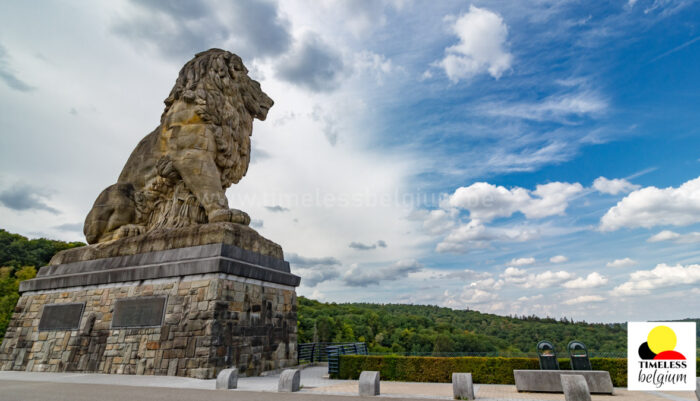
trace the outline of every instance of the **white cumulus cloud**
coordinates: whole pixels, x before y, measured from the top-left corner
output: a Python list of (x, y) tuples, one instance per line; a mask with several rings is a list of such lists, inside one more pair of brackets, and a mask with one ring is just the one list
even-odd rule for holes
[(438, 209), (423, 212), (425, 212), (423, 223), (423, 228), (429, 233), (435, 235), (444, 234), (455, 226), (455, 218), (458, 213), (455, 209), (448, 210)]
[(582, 296), (581, 296), (564, 301), (564, 304), (570, 305), (574, 305), (578, 304), (587, 303), (601, 302), (605, 300), (605, 298), (601, 296), (595, 295), (584, 295)]
[(485, 289), (489, 289), (498, 290), (502, 288), (504, 284), (504, 281), (500, 279), (497, 280), (493, 278), (487, 278), (475, 281), (470, 283), (470, 287), (474, 288)]
[(515, 258), (510, 261), (509, 265), (514, 266), (519, 266), (530, 265), (534, 264), (536, 260), (535, 259), (534, 257), (524, 257), (522, 258)]
[[(423, 219), (425, 230), (434, 235), (438, 235), (449, 232), (436, 247), (436, 251), (463, 253), (473, 249), (488, 248), (493, 241), (514, 242), (528, 241), (540, 237), (540, 229), (526, 226), (490, 227), (484, 224), (498, 218), (508, 218), (518, 211), (529, 219), (539, 219), (556, 215), (564, 215), (570, 201), (584, 189), (579, 183), (554, 182), (535, 186), (535, 190), (516, 187), (510, 189), (485, 182), (478, 182), (466, 187), (460, 187), (440, 204), (441, 209), (430, 211), (418, 211), (413, 213), (413, 219)], [(467, 210), (471, 220), (467, 223), (456, 225), (460, 210)]]
[(539, 273), (529, 273), (525, 270), (514, 267), (508, 267), (501, 276), (504, 280), (506, 284), (510, 284), (522, 287), (523, 288), (546, 288), (560, 284), (573, 278), (573, 274), (565, 271), (546, 271)]
[(536, 294), (538, 295), (528, 296), (523, 296), (517, 299), (517, 302), (527, 302), (536, 301), (544, 298), (545, 297), (541, 294)]
[(539, 230), (526, 227), (500, 228), (502, 227), (488, 227), (484, 225), (478, 220), (472, 220), (467, 223), (461, 225), (450, 232), (436, 247), (437, 252), (446, 252), (463, 253), (475, 249), (481, 249), (489, 247), (492, 241), (517, 242), (524, 242), (539, 237)]
[(700, 177), (686, 182), (677, 188), (673, 187), (664, 188), (646, 187), (632, 192), (607, 211), (601, 219), (600, 226), (601, 231), (613, 231), (625, 227), (634, 228), (639, 227), (650, 228), (655, 226), (664, 225), (684, 226), (695, 223), (700, 222)]
[(654, 290), (661, 288), (679, 285), (688, 285), (700, 282), (700, 265), (697, 264), (685, 266), (680, 265), (670, 266), (666, 264), (658, 264), (653, 270), (641, 270), (631, 273), (628, 281), (616, 287), (612, 292), (613, 295), (632, 295), (647, 294)]
[(628, 257), (621, 259), (617, 259), (607, 263), (606, 265), (607, 267), (616, 268), (630, 267), (636, 265), (637, 263), (636, 261)]
[(668, 230), (664, 230), (660, 232), (647, 239), (647, 242), (657, 242), (673, 240), (677, 239), (681, 237), (681, 234)]
[(549, 259), (551, 263), (564, 263), (568, 261), (569, 260), (568, 257), (567, 257), (563, 255), (558, 255), (554, 256)]
[(460, 39), (459, 43), (445, 49), (446, 55), (441, 61), (435, 63), (436, 66), (442, 67), (450, 80), (456, 82), (462, 79), (468, 79), (481, 73), (487, 73), (497, 79), (511, 67), (513, 56), (507, 49), (508, 28), (501, 16), (489, 10), (476, 7), (472, 5), (468, 12), (455, 19), (451, 18), (446, 19), (453, 22), (452, 30)]
[(593, 288), (602, 286), (608, 283), (608, 279), (596, 272), (591, 272), (586, 278), (580, 277), (562, 284), (566, 288), (574, 289)]
[(498, 295), (491, 292), (476, 288), (464, 287), (462, 290), (455, 294), (451, 293), (448, 289), (444, 291), (442, 305), (448, 307), (455, 309), (463, 309), (479, 305), (481, 310), (485, 305), (489, 305), (492, 310), (494, 305), (490, 305), (498, 299)]
[(466, 187), (460, 187), (450, 196), (447, 202), (451, 207), (468, 210), (471, 218), (487, 222), (499, 217), (508, 217), (519, 211), (529, 218), (537, 219), (555, 215), (563, 215), (571, 199), (584, 189), (580, 183), (572, 183), (555, 182), (538, 185), (534, 191), (519, 187), (508, 189), (502, 186), (497, 186), (484, 182), (478, 182)]
[(593, 184), (593, 188), (600, 192), (605, 194), (616, 195), (620, 193), (628, 193), (638, 189), (642, 186), (631, 183), (625, 179), (608, 179), (601, 176), (594, 180)]
[(700, 242), (700, 232), (691, 232), (686, 234), (682, 234), (678, 233), (668, 230), (664, 230), (647, 239), (647, 242), (653, 242), (672, 241), (678, 243), (693, 243)]

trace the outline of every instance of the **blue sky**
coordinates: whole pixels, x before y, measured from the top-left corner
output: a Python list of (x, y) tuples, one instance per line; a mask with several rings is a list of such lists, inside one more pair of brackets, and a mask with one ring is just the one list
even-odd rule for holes
[(653, 320), (697, 317), (700, 295), (700, 153), (700, 4), (694, 1), (650, 0), (605, 2), (535, 1), (414, 2), (410, 1), (193, 1), (171, 2), (126, 0), (109, 2), (45, 2), (39, 14), (32, 4), (3, 4), (0, 9), (0, 227), (27, 235), (80, 241), (82, 221), (99, 191), (113, 182), (136, 143), (158, 123), (163, 103), (182, 65), (197, 52), (215, 46), (237, 53), (276, 103), (265, 122), (254, 123), (252, 163), (247, 178), (227, 192), (231, 205), (248, 211), (260, 233), (281, 244), (296, 273), (304, 278), (298, 293), (322, 300), (426, 303), (505, 314), (532, 314), (600, 321)]

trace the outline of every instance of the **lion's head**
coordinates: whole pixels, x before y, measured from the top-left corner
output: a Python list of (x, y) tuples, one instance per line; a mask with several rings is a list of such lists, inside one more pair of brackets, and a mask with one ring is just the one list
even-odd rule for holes
[(206, 123), (216, 141), (217, 151), (216, 163), (220, 170), (222, 185), (224, 189), (237, 182), (246, 174), (250, 158), (250, 136), (252, 132), (253, 119), (265, 120), (268, 111), (274, 103), (261, 89), (259, 83), (248, 76), (248, 71), (239, 56), (221, 49), (212, 49), (199, 53), (182, 68), (174, 86), (165, 102), (166, 107), (161, 118), (162, 125), (172, 105), (178, 101), (183, 101), (193, 106), (197, 115)]

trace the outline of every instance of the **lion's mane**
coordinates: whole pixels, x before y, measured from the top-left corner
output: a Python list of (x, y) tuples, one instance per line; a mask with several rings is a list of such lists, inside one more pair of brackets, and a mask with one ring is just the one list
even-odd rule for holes
[(212, 49), (205, 52), (199, 53), (182, 68), (174, 86), (165, 101), (166, 107), (161, 118), (162, 125), (174, 101), (181, 100), (195, 105), (195, 112), (207, 124), (207, 128), (215, 138), (217, 150), (216, 163), (220, 171), (223, 190), (238, 182), (247, 173), (250, 157), (250, 141), (249, 134), (252, 130), (253, 117), (265, 119), (259, 108), (256, 93), (261, 92), (259, 83), (247, 77), (248, 71), (239, 56), (220, 49)]

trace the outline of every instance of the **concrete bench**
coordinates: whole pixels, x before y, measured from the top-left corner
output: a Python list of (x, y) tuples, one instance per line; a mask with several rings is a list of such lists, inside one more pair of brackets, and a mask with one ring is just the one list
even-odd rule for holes
[(555, 370), (513, 370), (517, 392), (541, 392), (562, 393), (561, 375), (580, 375), (584, 377), (586, 381), (591, 394), (613, 394), (613, 386), (609, 371), (577, 371)]

